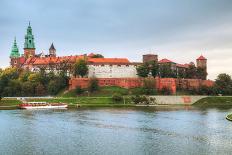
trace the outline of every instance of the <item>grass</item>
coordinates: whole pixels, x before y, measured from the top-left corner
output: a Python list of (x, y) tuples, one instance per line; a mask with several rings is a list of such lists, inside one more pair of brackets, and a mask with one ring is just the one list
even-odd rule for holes
[[(91, 93), (89, 93), (86, 91), (82, 94), (78, 96), (96, 97), (113, 97), (111, 96), (115, 93), (118, 93), (124, 95), (128, 95), (129, 90), (128, 89), (114, 86), (108, 86), (104, 87), (101, 87), (98, 91)], [(66, 93), (60, 94), (60, 97), (75, 97), (77, 96), (75, 92), (75, 90), (72, 90)]]
[(232, 114), (230, 114), (226, 116), (226, 118), (227, 120), (232, 121)]
[(2, 99), (0, 102), (0, 106), (16, 106), (22, 102), (16, 99)]
[(195, 106), (232, 106), (232, 97), (228, 97), (224, 96), (220, 97), (221, 96), (213, 96), (211, 97), (207, 97), (200, 100), (193, 104)]

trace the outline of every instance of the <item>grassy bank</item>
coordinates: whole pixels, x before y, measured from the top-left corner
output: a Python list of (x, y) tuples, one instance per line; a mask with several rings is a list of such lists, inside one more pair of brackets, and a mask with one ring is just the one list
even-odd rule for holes
[(226, 119), (230, 121), (232, 121), (232, 114), (228, 114), (230, 115), (227, 115)]
[(232, 106), (232, 97), (227, 97), (221, 96), (223, 97), (217, 96), (213, 97), (213, 96), (211, 97), (207, 97), (200, 100), (193, 104), (195, 106)]

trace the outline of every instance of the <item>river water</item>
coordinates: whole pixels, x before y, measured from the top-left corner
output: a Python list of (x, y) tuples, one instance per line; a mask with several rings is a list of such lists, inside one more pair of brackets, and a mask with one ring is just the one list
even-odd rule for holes
[(63, 155), (82, 154), (101, 154), (99, 155), (110, 154), (130, 155), (139, 154), (169, 154), (173, 155), (190, 154), (232, 154), (232, 122), (227, 121), (225, 117), (232, 109), (197, 109), (190, 107), (170, 107), (168, 108), (115, 108), (88, 109), (68, 110), (36, 110), (32, 111), (24, 110), (18, 110), (0, 111), (0, 154), (27, 155), (36, 154), (52, 154), (50, 155), (59, 154)]

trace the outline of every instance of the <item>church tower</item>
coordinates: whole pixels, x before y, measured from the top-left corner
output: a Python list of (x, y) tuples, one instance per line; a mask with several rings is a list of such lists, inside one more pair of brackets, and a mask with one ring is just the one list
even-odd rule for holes
[(12, 67), (20, 67), (20, 54), (17, 46), (16, 39), (15, 37), (13, 45), (11, 50), (10, 57), (11, 62), (10, 63)]
[(56, 50), (53, 44), (54, 43), (52, 43), (49, 49), (49, 56), (52, 57), (56, 57)]
[(35, 48), (34, 39), (34, 35), (32, 33), (32, 29), (30, 25), (30, 21), (29, 23), (29, 26), (28, 26), (26, 35), (25, 36), (24, 51), (24, 56), (26, 59), (30, 57), (34, 57), (35, 55)]
[(196, 59), (197, 65), (197, 67), (202, 68), (206, 70), (207, 70), (207, 59), (203, 56), (201, 55), (200, 57)]

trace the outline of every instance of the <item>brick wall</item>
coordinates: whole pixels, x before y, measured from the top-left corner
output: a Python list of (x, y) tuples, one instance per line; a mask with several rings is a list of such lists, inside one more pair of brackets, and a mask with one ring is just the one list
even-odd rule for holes
[[(198, 88), (202, 85), (208, 86), (212, 86), (214, 83), (214, 82), (209, 80), (189, 79), (184, 79), (166, 78), (155, 78), (155, 81), (154, 88), (156, 88), (159, 90), (163, 89), (161, 88), (166, 88), (170, 89), (173, 94), (175, 94), (178, 87), (181, 88), (189, 89), (194, 88)], [(142, 87), (143, 85), (143, 79), (141, 78), (98, 78), (99, 84), (100, 87), (107, 86), (118, 86), (124, 88), (131, 88)], [(79, 86), (82, 88), (87, 88), (90, 79), (88, 78), (71, 78), (69, 82), (69, 90), (72, 90)]]

